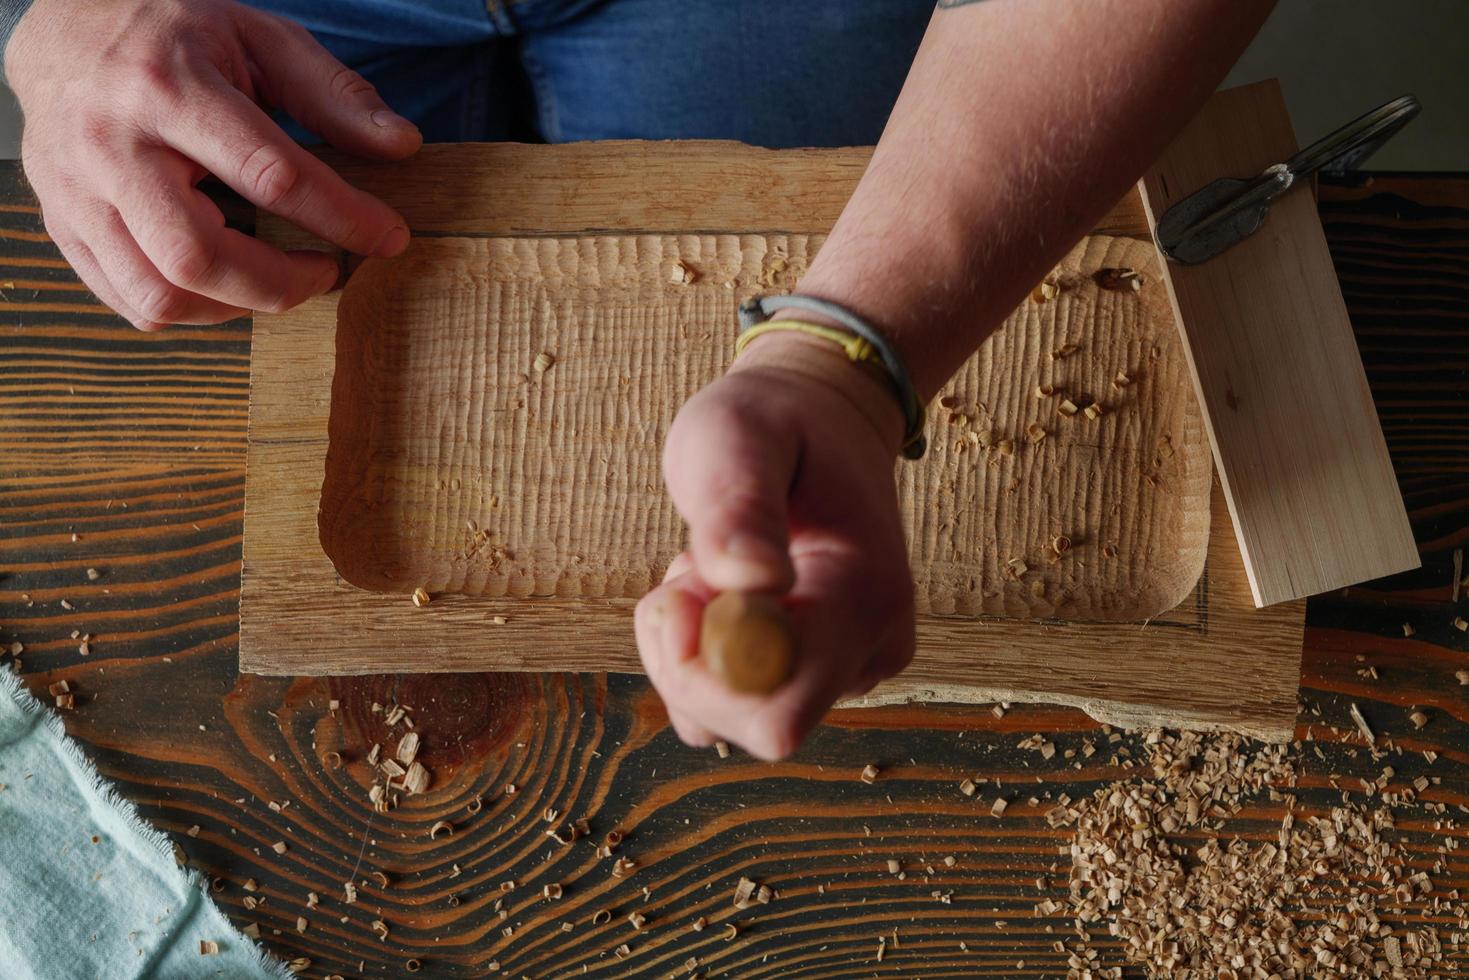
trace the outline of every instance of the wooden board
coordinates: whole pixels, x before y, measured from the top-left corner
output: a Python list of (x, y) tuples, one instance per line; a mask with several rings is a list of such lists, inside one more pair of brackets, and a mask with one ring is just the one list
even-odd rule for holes
[[(634, 589), (602, 587), (600, 597), (447, 596), (418, 611), (401, 595), (358, 590), (342, 580), (321, 546), (317, 520), (329, 438), (338, 296), (332, 293), (283, 316), (260, 316), (255, 327), (241, 619), (241, 669), (263, 672), (355, 673), (375, 670), (578, 669), (639, 670), (629, 628)], [(335, 159), (350, 179), (402, 209), (419, 238), (510, 238), (614, 235), (821, 235), (832, 225), (868, 156), (865, 150), (770, 151), (715, 143), (673, 145), (609, 144), (532, 147), (501, 145), (428, 148), (416, 162), (377, 168)], [(1099, 717), (1127, 723), (1163, 720), (1203, 727), (1231, 727), (1269, 738), (1285, 738), (1293, 721), (1303, 605), (1254, 613), (1236, 553), (1210, 542), (1204, 574), (1187, 600), (1149, 625), (937, 615), (921, 617), (918, 659), (908, 673), (875, 691), (868, 700), (1034, 698), (1082, 705)], [(1135, 192), (1113, 210), (1097, 231), (1146, 240), (1146, 228)], [(310, 244), (299, 231), (263, 215), (262, 235), (282, 245)], [(452, 209), (435, 189), (454, 187)], [(1211, 504), (1215, 521), (1223, 514), (1216, 495)]]
[[(1312, 195), (1300, 188), (1275, 201), (1262, 228), (1226, 252), (1198, 266), (1169, 265), (1170, 291), (1186, 337), (1191, 366), (1254, 599), (1261, 606), (1320, 593), (1418, 567), (1420, 561)], [(1144, 197), (1154, 221), (1175, 203), (1218, 177), (1249, 177), (1291, 156), (1298, 149), (1278, 84), (1270, 80), (1218, 94), (1181, 133), (1143, 179)]]
[[(835, 711), (792, 759), (777, 765), (680, 746), (643, 678), (595, 673), (380, 674), (350, 677), (240, 677), (236, 639), (251, 321), (141, 334), (93, 300), (47, 239), (17, 161), (0, 164), (0, 564), (0, 645), (23, 641), (24, 681), (39, 698), (62, 679), (78, 694), (63, 722), (115, 789), (180, 845), (193, 870), (224, 883), (215, 898), (238, 928), (257, 924), (271, 953), (312, 959), (309, 976), (402, 976), (409, 956), (425, 964), (415, 977), (671, 975), (692, 955), (707, 976), (869, 976), (878, 933), (901, 932), (882, 964), (903, 976), (1064, 977), (1073, 941), (1066, 876), (1051, 869), (1071, 836), (1043, 819), (1059, 795), (1082, 800), (1102, 785), (1146, 772), (1108, 764), (1119, 748), (1146, 760), (1148, 746), (1133, 736), (1114, 744), (1077, 710), (1020, 704), (997, 720), (985, 706), (929, 704)], [(1469, 544), (1469, 298), (1458, 285), (1469, 258), (1469, 178), (1381, 176), (1322, 186), (1321, 209), (1391, 448), (1424, 549), (1422, 570), (1311, 600), (1301, 675), (1303, 710), (1290, 756), (1304, 776), (1288, 799), (1264, 799), (1220, 827), (1219, 838), (1257, 840), (1293, 809), (1297, 827), (1342, 805), (1340, 793), (1395, 767), (1389, 791), (1405, 797), (1392, 811), (1434, 888), (1401, 908), (1356, 876), (1350, 894), (1389, 905), (1397, 932), (1435, 922), (1452, 958), (1441, 975), (1469, 975), (1469, 955), (1435, 901), (1469, 886), (1469, 847), (1440, 854), (1461, 832), (1427, 810), (1469, 795), (1469, 728), (1455, 671), (1465, 668), (1469, 637), (1452, 626), (1452, 552)], [(372, 702), (409, 704), (435, 784), (388, 815), (371, 812), (366, 754), (388, 734)], [(636, 873), (615, 879), (586, 843), (547, 852), (545, 808), (625, 833)], [(742, 874), (778, 889), (776, 902), (740, 912), (728, 898)], [(1383, 744), (1405, 749), (1374, 762), (1346, 712), (1356, 702)], [(622, 916), (597, 929), (588, 920), (597, 909), (648, 911), (648, 927), (636, 936)], [(1098, 969), (1131, 969), (1119, 946), (1098, 943)], [(492, 906), (509, 878), (520, 882), (504, 922)], [(1018, 746), (1039, 733), (1057, 746), (1054, 758)], [(1300, 894), (1289, 915), (1309, 918), (1320, 901)], [(340, 888), (355, 873), (361, 900), (344, 906)], [(563, 884), (563, 901), (538, 901), (546, 881)], [(1002, 820), (988, 814), (999, 792), (1013, 796)], [(964, 777), (988, 780), (974, 798), (958, 791)], [(873, 787), (856, 780), (866, 762), (882, 769)], [(71, 630), (91, 632), (90, 655), (81, 656)], [(1413, 779), (1442, 779), (1410, 803)], [(427, 829), (442, 818), (457, 828), (430, 841)], [(1409, 704), (1430, 716), (1421, 731), (1409, 721)], [(910, 869), (904, 880), (886, 872), (888, 857)], [(726, 918), (741, 926), (736, 942), (722, 940)], [(620, 961), (611, 950), (626, 939), (634, 955)], [(1108, 747), (1085, 758), (1085, 739)]]
[[(369, 260), (353, 274), (338, 305), (336, 366), (319, 519), (321, 545), (342, 578), (363, 589), (401, 593), (636, 599), (650, 589), (686, 543), (682, 522), (663, 488), (659, 450), (678, 409), (732, 360), (736, 304), (758, 291), (789, 291), (804, 272), (821, 236), (773, 235), (426, 238), (396, 261)], [(1174, 608), (1202, 573), (1208, 536), (1211, 463), (1151, 245), (1129, 238), (1096, 235), (1079, 244), (1051, 275), (1061, 292), (1052, 300), (1024, 304), (996, 337), (962, 368), (935, 407), (929, 455), (896, 467), (919, 613), (1142, 621)], [(1137, 268), (1150, 284), (1140, 292), (1101, 288), (1098, 273), (1115, 268)], [(1100, 419), (1058, 414), (1063, 392), (1078, 404), (1104, 404)], [(1062, 559), (1050, 544), (1060, 534), (1072, 543)], [(555, 355), (548, 370), (533, 367), (544, 351)], [(1035, 444), (1026, 439), (1032, 424), (1046, 432)], [(1066, 357), (1051, 356), (1068, 342), (1079, 349)], [(1042, 382), (1057, 393), (1037, 399)]]

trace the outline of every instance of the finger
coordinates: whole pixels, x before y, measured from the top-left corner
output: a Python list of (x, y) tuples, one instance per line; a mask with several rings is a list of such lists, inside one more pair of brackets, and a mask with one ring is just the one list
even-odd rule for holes
[(688, 716), (669, 707), (668, 712), (671, 725), (678, 736), (687, 746), (698, 748), (706, 748), (714, 744), (716, 738), (708, 729), (691, 720)]
[(159, 328), (157, 324), (150, 324), (127, 305), (108, 279), (91, 251), (80, 238), (66, 231), (48, 229), (48, 233), (68, 263), (86, 286), (100, 301), (140, 330), (151, 330)]
[(180, 288), (234, 307), (279, 313), (331, 288), (338, 275), (336, 260), (324, 253), (305, 251), (286, 253), (226, 226), (217, 207), (188, 182), (177, 158), (163, 158), (167, 151), (157, 150), (142, 154), (131, 182), (117, 187), (116, 207), (127, 230), (144, 254), (168, 282)]
[(202, 166), (253, 203), (346, 250), (363, 255), (391, 256), (400, 253), (410, 240), (406, 222), (396, 211), (372, 196), (351, 186), (326, 164), (290, 139), (256, 104), (220, 77), (215, 85), (200, 86), (198, 93), (156, 121), (156, 135), (172, 148)]
[(693, 556), (686, 550), (681, 552), (673, 559), (665, 573), (664, 581), (679, 577), (694, 569)]
[(422, 136), (414, 124), (390, 109), (367, 80), (335, 59), (304, 27), (289, 21), (266, 15), (253, 18), (242, 36), (258, 70), (253, 81), (257, 90), (268, 102), (281, 108), (308, 129), (340, 149), (363, 156), (398, 159), (411, 155), (422, 145)]
[(824, 717), (836, 700), (852, 691), (863, 691), (899, 670), (911, 659), (914, 640), (911, 602), (896, 588), (891, 596), (874, 596), (859, 609), (832, 600), (833, 596), (863, 595), (869, 571), (842, 554), (812, 551), (797, 555), (797, 582), (785, 602), (799, 649), (793, 675), (770, 695), (750, 695), (732, 691), (697, 657), (699, 619), (712, 591), (693, 571), (665, 583), (648, 595), (638, 642), (650, 677), (670, 708), (697, 719), (702, 726), (768, 761), (787, 757)]
[(102, 266), (109, 282), (133, 314), (127, 317), (138, 329), (155, 330), (169, 324), (202, 324), (219, 323), (244, 314), (246, 310), (183, 289), (168, 281), (137, 245), (117, 211), (110, 206), (103, 205), (84, 232), (95, 260)]
[(675, 504), (689, 526), (690, 551), (702, 579), (715, 590), (768, 591), (783, 592), (790, 588), (794, 575), (788, 551), (787, 502), (800, 451), (793, 431), (768, 432), (748, 405), (697, 396), (686, 405), (669, 436), (664, 459), (665, 480)]
[[(852, 671), (842, 669), (841, 662), (828, 663), (823, 650), (807, 651), (808, 639), (800, 639), (801, 650), (793, 676), (773, 694), (763, 696), (735, 692), (709, 671), (698, 655), (698, 634), (702, 610), (713, 594), (695, 572), (672, 579), (646, 595), (638, 607), (637, 626), (639, 649), (651, 681), (673, 714), (695, 718), (710, 733), (737, 743), (756, 756), (770, 761), (788, 756), (823, 715), (838, 693), (850, 685)], [(799, 637), (814, 632), (811, 615), (791, 616)]]

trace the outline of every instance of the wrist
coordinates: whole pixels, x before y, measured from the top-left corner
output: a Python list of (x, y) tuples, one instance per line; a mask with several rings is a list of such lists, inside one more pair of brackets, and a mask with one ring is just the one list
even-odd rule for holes
[[(816, 383), (836, 392), (873, 431), (885, 450), (896, 456), (903, 442), (905, 423), (903, 412), (885, 372), (867, 364), (853, 362), (839, 346), (827, 340), (793, 331), (780, 331), (756, 337), (728, 369), (730, 373), (749, 371), (793, 375), (808, 383)], [(799, 320), (836, 326), (834, 322), (814, 314), (807, 316), (803, 311)]]

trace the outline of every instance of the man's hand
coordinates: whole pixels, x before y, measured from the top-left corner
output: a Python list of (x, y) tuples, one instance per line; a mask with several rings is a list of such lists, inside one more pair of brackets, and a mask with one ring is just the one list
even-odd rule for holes
[[(636, 620), (637, 639), (646, 670), (667, 706), (672, 723), (683, 741), (701, 746), (725, 738), (768, 760), (788, 756), (838, 698), (862, 693), (907, 665), (915, 649), (912, 584), (892, 473), (902, 427), (901, 415), (885, 381), (850, 363), (836, 346), (795, 333), (777, 333), (756, 340), (725, 376), (686, 403), (669, 432), (664, 455), (665, 478), (674, 501), (689, 526), (690, 548), (673, 562), (662, 585), (640, 600)], [(797, 662), (792, 678), (768, 697), (733, 693), (706, 669), (697, 652), (702, 608), (715, 595), (727, 589), (781, 593), (797, 637)]]
[(300, 26), (227, 0), (36, 0), (7, 46), (7, 74), (25, 115), (22, 151), (24, 169), (42, 204), (46, 229), (93, 293), (141, 329), (152, 330), (169, 323), (217, 323), (247, 310), (282, 311), (330, 288), (338, 272), (332, 257), (312, 250), (286, 253), (224, 226), (222, 213), (195, 185), (210, 172), (250, 201), (353, 253), (387, 256), (401, 252), (409, 240), (405, 220), (385, 204), (351, 186), (285, 135), (260, 106), (278, 107), (340, 149), (367, 156), (397, 159), (414, 153), (422, 141), (414, 125), (391, 112), (365, 80), (336, 61)]

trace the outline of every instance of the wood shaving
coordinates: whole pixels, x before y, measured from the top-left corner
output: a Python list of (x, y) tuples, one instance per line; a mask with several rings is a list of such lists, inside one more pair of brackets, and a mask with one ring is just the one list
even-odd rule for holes
[(1452, 624), (1454, 628), (1462, 632), (1469, 631), (1469, 620), (1467, 620), (1461, 616), (1453, 618)]
[(301, 934), (304, 934), (307, 930), (309, 926), (308, 922), (304, 917), (298, 916), (296, 920), (296, 931)]
[(562, 886), (558, 883), (549, 883), (543, 886), (542, 893), (544, 898), (548, 900), (558, 900), (562, 898), (563, 892)]
[(422, 587), (416, 587), (413, 592), (411, 598), (414, 605), (420, 608), (428, 606), (431, 602), (431, 598), (428, 592)]
[(1122, 391), (1132, 383), (1132, 379), (1125, 371), (1118, 371), (1111, 383), (1114, 390)]
[(1063, 535), (1059, 535), (1052, 538), (1050, 545), (1052, 550), (1057, 557), (1063, 555), (1070, 550), (1073, 541), (1068, 537)]
[(997, 818), (1002, 817), (1008, 805), (1008, 801), (1004, 797), (999, 797), (993, 802), (990, 813)]
[(1410, 638), (1416, 634), (1416, 630), (1412, 624), (1405, 621), (1402, 625), (1403, 635)]
[(94, 567), (90, 567), (86, 569), (86, 576), (89, 581), (97, 581), (101, 575), (100, 571)]
[(1376, 737), (1357, 704), (1353, 701), (1348, 708), (1348, 713), (1358, 730), (1369, 745), (1376, 745)]
[(594, 913), (591, 919), (592, 925), (601, 925), (611, 921), (612, 915), (611, 910), (603, 909)]
[(415, 732), (410, 731), (400, 739), (395, 754), (398, 761), (406, 765), (412, 763), (416, 758), (420, 745), (420, 736)]
[(740, 877), (733, 895), (733, 903), (735, 908), (744, 910), (753, 904), (752, 900), (757, 888), (756, 882), (746, 877)]
[[(1239, 736), (1154, 732), (1142, 738), (1150, 755), (1143, 775), (1105, 786), (1074, 807), (1062, 804), (1046, 815), (1052, 826), (1072, 827), (1069, 902), (1077, 938), (1052, 948), (1066, 955), (1072, 976), (1121, 977), (1121, 969), (1103, 968), (1090, 936), (1102, 932), (1120, 944), (1128, 963), (1145, 967), (1149, 976), (1186, 978), (1426, 977), (1443, 974), (1441, 946), (1431, 923), (1402, 923), (1402, 904), (1433, 890), (1428, 874), (1414, 867), (1419, 852), (1406, 848), (1388, 809), (1349, 803), (1297, 822), (1291, 789), (1298, 776), (1285, 747), (1261, 745)], [(1223, 821), (1266, 793), (1287, 807), (1277, 835), (1242, 838), (1224, 830)], [(1048, 898), (1036, 907), (1037, 915), (1051, 915), (1064, 906)], [(1462, 921), (1466, 909), (1443, 907)]]
[(1427, 715), (1423, 712), (1419, 710), (1414, 710), (1409, 715), (1409, 720), (1415, 728), (1420, 730), (1426, 726), (1429, 720)]
[(1043, 383), (1036, 387), (1034, 392), (1036, 399), (1044, 399), (1054, 396), (1058, 390), (1053, 384)]
[(312, 961), (307, 957), (297, 957), (287, 962), (286, 966), (292, 973), (299, 974), (303, 973), (310, 968)]
[(533, 369), (539, 374), (543, 374), (556, 364), (556, 357), (552, 353), (545, 351), (541, 351), (535, 358), (533, 364)]
[(441, 819), (435, 822), (430, 829), (430, 840), (437, 840), (441, 832), (450, 837), (454, 832), (454, 827), (449, 821)]
[(275, 842), (272, 846), (272, 850), (278, 855), (283, 855), (288, 851), (288, 846), (286, 842), (282, 840)]
[(212, 940), (200, 940), (199, 945), (199, 951), (201, 956), (207, 956), (218, 955), (219, 951), (219, 946), (217, 942)]
[(1072, 343), (1066, 343), (1050, 352), (1051, 361), (1060, 360), (1070, 356), (1075, 353), (1081, 348), (1077, 345)]
[(1026, 439), (1029, 444), (1033, 445), (1037, 445), (1047, 437), (1048, 431), (1043, 426), (1038, 423), (1032, 423), (1027, 426), (1026, 433)]
[(977, 791), (977, 785), (972, 779), (966, 778), (961, 783), (959, 787), (963, 794), (970, 797), (974, 796)]
[(707, 919), (703, 916), (699, 916), (692, 924), (691, 928), (695, 932), (701, 932), (707, 927)]
[(697, 271), (685, 262), (678, 260), (673, 263), (669, 278), (670, 282), (680, 285), (689, 285), (694, 283), (698, 277)]
[(1108, 268), (1099, 270), (1093, 278), (1103, 290), (1129, 290), (1136, 292), (1142, 288), (1143, 280), (1140, 274), (1132, 268)]
[(1053, 299), (1059, 294), (1059, 286), (1053, 281), (1043, 280), (1032, 290), (1031, 295), (1032, 300), (1038, 303), (1042, 303)]
[(726, 931), (724, 938), (726, 942), (732, 941), (738, 936), (738, 927), (733, 923), (725, 923), (724, 927)]
[(1001, 456), (1008, 457), (1014, 455), (1014, 442), (1010, 439), (1000, 439), (995, 445), (996, 452)]
[(633, 911), (628, 914), (627, 921), (632, 925), (635, 930), (641, 930), (646, 923), (646, 916), (639, 912)]
[(1100, 419), (1105, 413), (1103, 406), (1096, 402), (1092, 402), (1082, 411), (1086, 418), (1093, 421)]
[(431, 776), (429, 772), (420, 762), (414, 761), (409, 767), (402, 779), (403, 788), (411, 795), (422, 794), (428, 790), (431, 780)]
[(870, 785), (874, 783), (879, 775), (879, 771), (877, 767), (871, 764), (866, 764), (860, 774), (860, 778), (863, 783)]
[(413, 973), (419, 972), (422, 967), (422, 962), (415, 958), (410, 958), (404, 964), (406, 972)]
[(1059, 415), (1066, 417), (1071, 417), (1076, 415), (1080, 409), (1077, 405), (1068, 398), (1064, 398), (1057, 404), (1057, 411)]
[(714, 747), (719, 758), (726, 759), (730, 757), (730, 747), (727, 742), (720, 740), (714, 743)]

